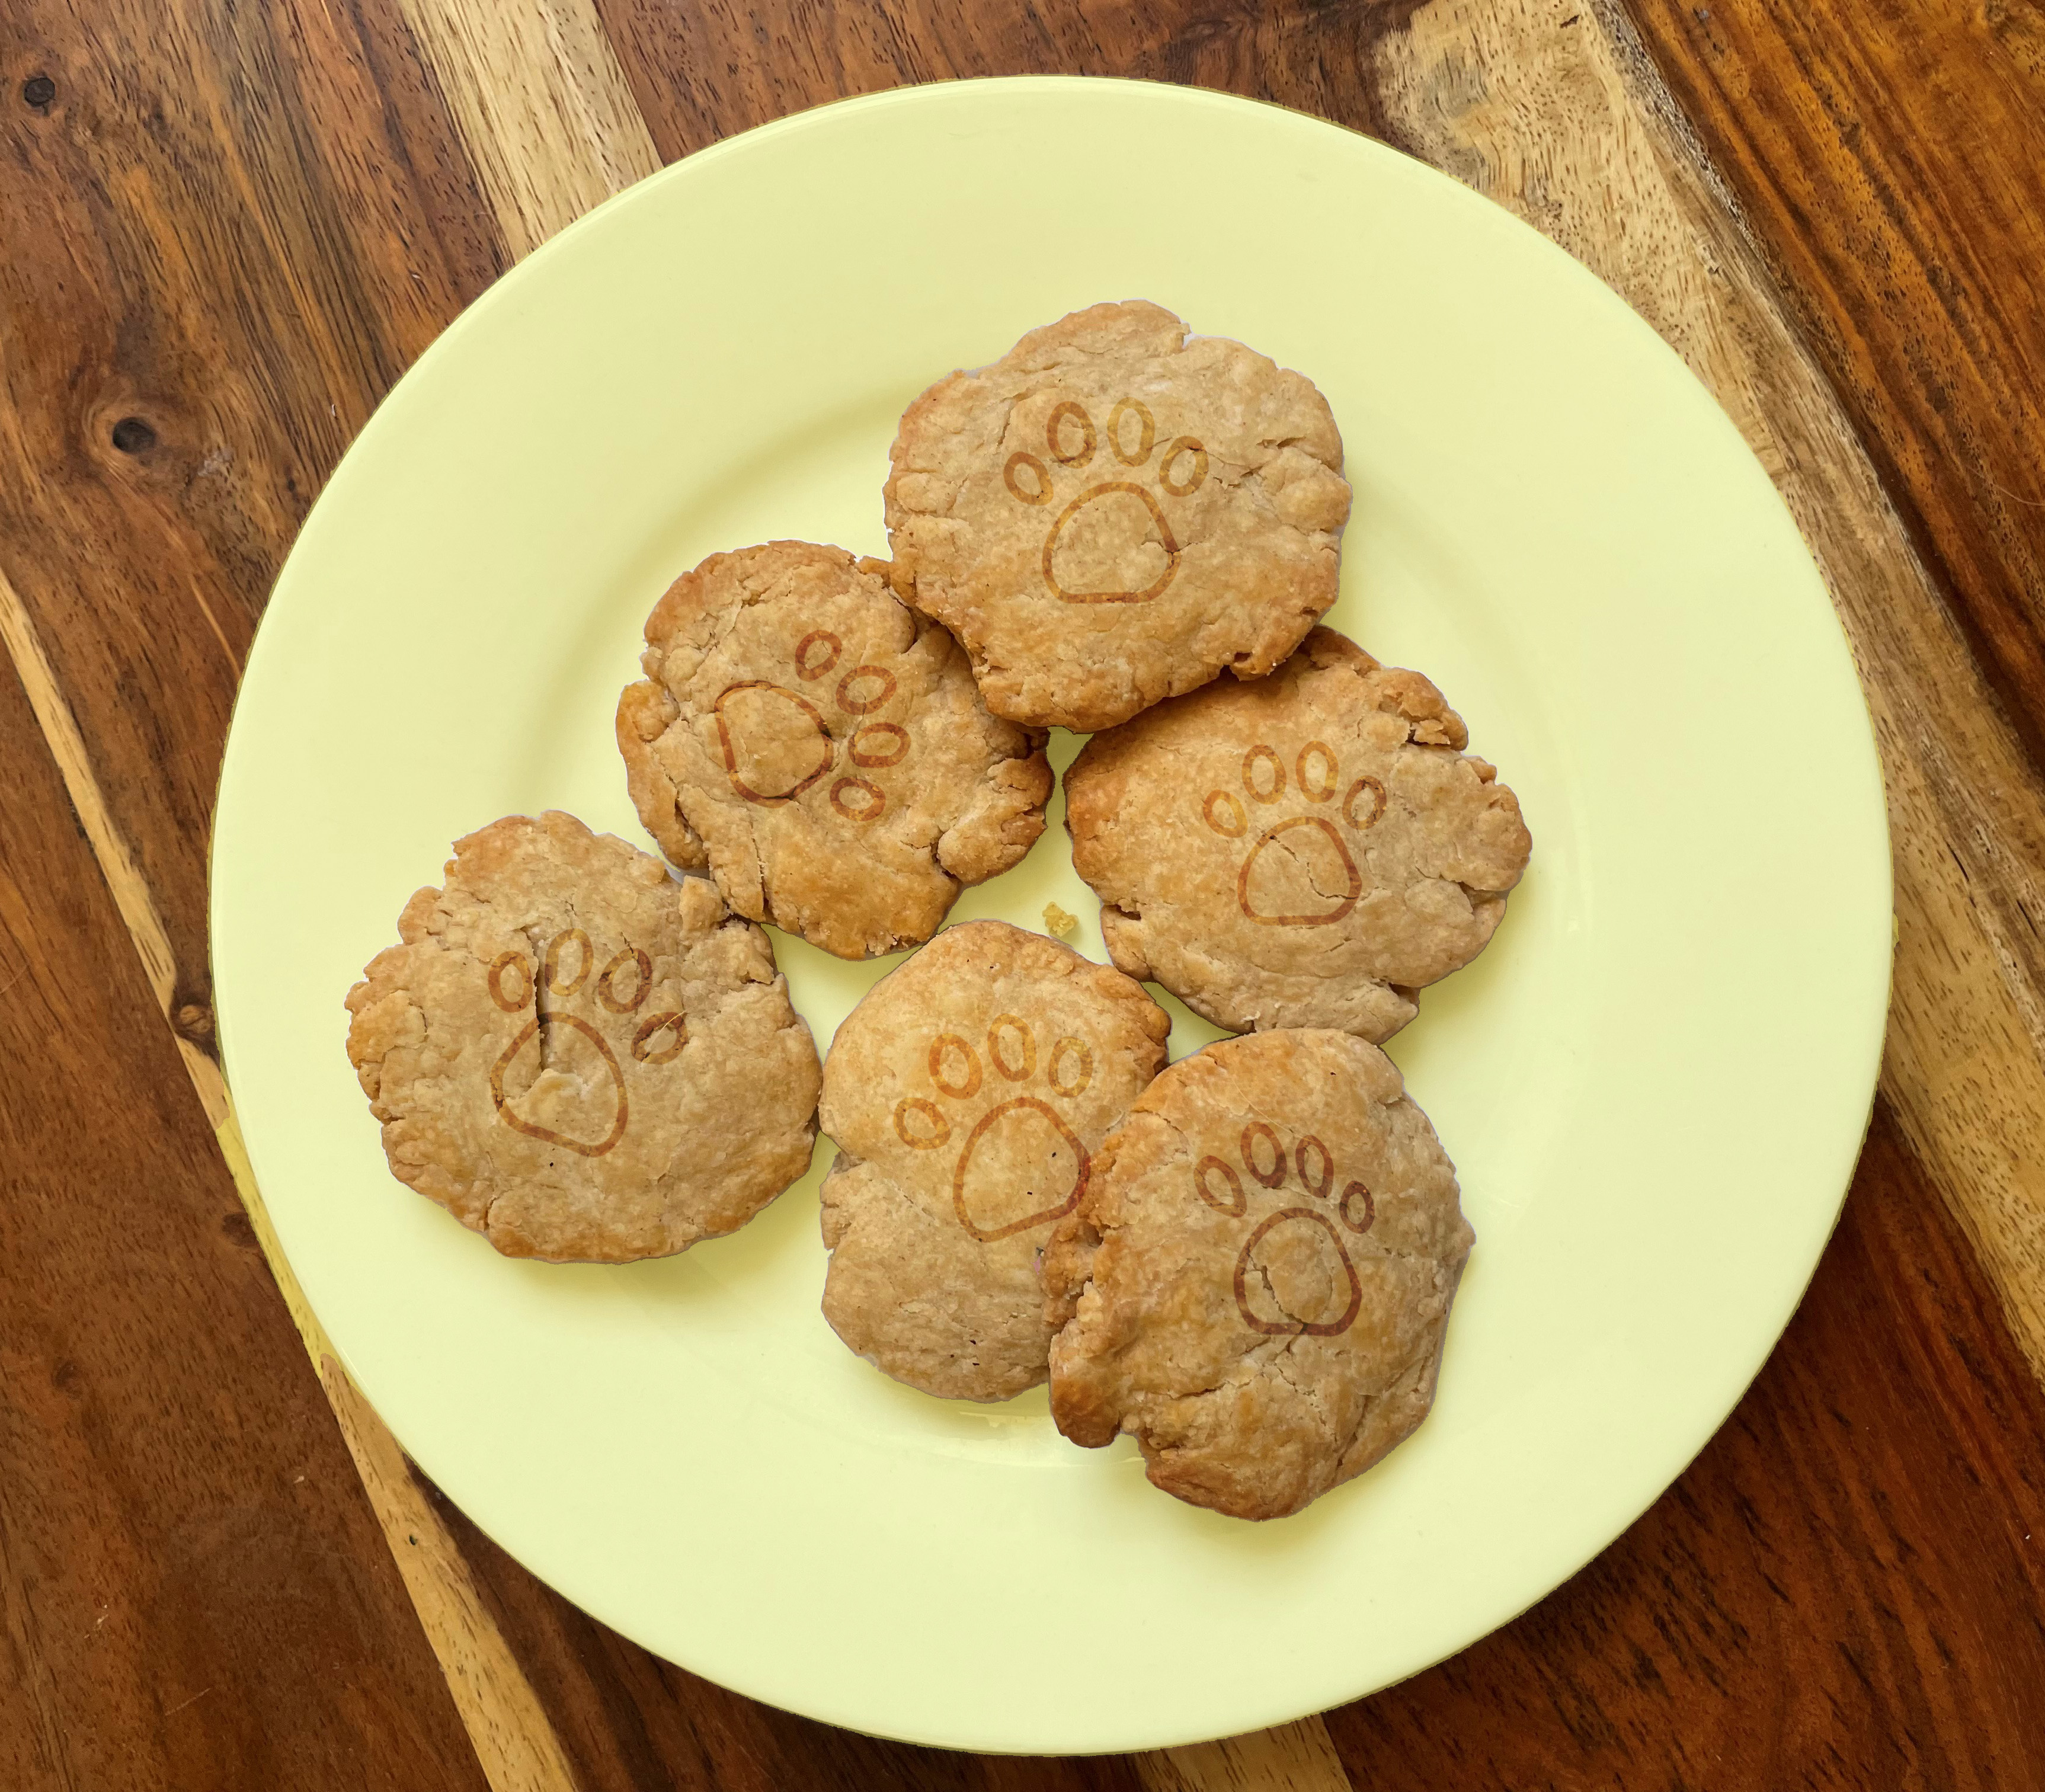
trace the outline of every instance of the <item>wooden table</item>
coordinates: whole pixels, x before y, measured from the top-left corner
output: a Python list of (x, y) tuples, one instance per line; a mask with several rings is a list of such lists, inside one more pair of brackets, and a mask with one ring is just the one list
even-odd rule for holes
[[(16, 0), (0, 17), (0, 627), (15, 676), (0, 679), (0, 1782), (9, 1787), (774, 1787), (2035, 1786), (2045, 1782), (2045, 67), (2037, 0)], [(961, 1757), (872, 1741), (760, 1707), (651, 1659), (536, 1583), (413, 1471), (325, 1351), (248, 1181), (214, 1047), (204, 915), (208, 817), (237, 678), (276, 570), (313, 497), (379, 398), (460, 309), (518, 258), (606, 195), (719, 137), (821, 101), (911, 80), (1036, 70), (1120, 74), (1215, 86), (1277, 100), (1381, 136), (1515, 209), (1617, 287), (1716, 391), (1795, 509), (1852, 638), (1881, 736), (1895, 838), (1900, 946), (1881, 1100), (1842, 1224), (1783, 1342), (1727, 1426), (1668, 1494), (1602, 1558), (1515, 1624), (1404, 1686), (1281, 1732), (1161, 1755), (1089, 1761)]]

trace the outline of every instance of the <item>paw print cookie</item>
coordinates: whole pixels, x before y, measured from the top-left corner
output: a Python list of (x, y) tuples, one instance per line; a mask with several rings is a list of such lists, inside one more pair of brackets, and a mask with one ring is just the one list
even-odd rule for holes
[(705, 879), (673, 880), (658, 861), (562, 813), (507, 817), (456, 842), (443, 888), (419, 890), (399, 916), (400, 944), (379, 954), (349, 995), (348, 1054), (378, 1120), (392, 1173), (513, 1257), (621, 1262), (671, 1254), (738, 1228), (808, 1168), (821, 1073), (810, 1031), (792, 1010), (764, 934), (727, 910)]
[(1261, 678), (1287, 656), (1337, 595), (1338, 539), (1350, 507), (1339, 434), (1327, 403), (1306, 378), (1230, 340), (1188, 337), (1183, 322), (1159, 306), (1135, 302), (1096, 306), (1027, 335), (999, 362), (942, 380), (916, 400), (901, 420), (884, 497), (898, 589), (963, 642), (989, 709), (1024, 723), (1091, 730), (1115, 726), (1157, 701), (1206, 684), (1226, 669), (1241, 678)]
[(632, 796), (644, 826), (676, 865), (708, 870), (730, 905), (750, 919), (772, 922), (842, 958), (862, 958), (928, 938), (961, 891), (1014, 865), (1041, 833), (1051, 780), (1040, 735), (988, 714), (956, 642), (897, 600), (875, 568), (835, 548), (782, 541), (711, 558), (675, 583), (647, 622), (643, 680), (623, 692), (615, 728)]
[(935, 1395), (983, 1401), (1004, 1400), (1044, 1380), (1049, 1335), (1036, 1264), (1054, 1223), (1073, 1211), (1088, 1186), (1093, 1151), (1163, 1063), (1168, 1019), (1134, 982), (1036, 934), (988, 920), (949, 928), (876, 985), (840, 1027), (826, 1058), (821, 1118), (840, 1154), (822, 1188), (822, 1235), (832, 1254), (822, 1303), (826, 1318), (849, 1347), (898, 1380)]
[(1216, 1043), (1169, 1068), (1148, 1088), (1095, 1156), (1087, 1190), (1054, 1231), (1042, 1266), (1049, 1317), (1059, 1329), (1049, 1351), (1051, 1412), (1065, 1436), (1088, 1447), (1132, 1434), (1154, 1485), (1188, 1502), (1246, 1519), (1284, 1516), (1368, 1468), (1416, 1428), (1430, 1408), (1450, 1305), (1473, 1235), (1462, 1216), (1453, 1167), (1388, 1058), (1352, 1035), (1327, 1030), (1279, 1031)]
[(1468, 963), (1488, 942), (1527, 863), (1531, 842), (1515, 797), (1484, 761), (1465, 756), (1466, 729), (1431, 683), (1416, 673), (1384, 668), (1346, 638), (1323, 627), (1272, 677), (1254, 684), (1219, 684), (1161, 706), (1090, 742), (1066, 773), (1067, 817), (1076, 869), (1102, 898), (1103, 934), (1114, 962), (1133, 977), (1159, 983), (1216, 1024), (1237, 1031), (1329, 1026), (1381, 1042), (1414, 1016), (1418, 989)]

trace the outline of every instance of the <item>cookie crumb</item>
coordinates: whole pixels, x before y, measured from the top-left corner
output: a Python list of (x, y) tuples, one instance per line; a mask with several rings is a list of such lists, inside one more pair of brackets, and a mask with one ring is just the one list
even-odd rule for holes
[(1046, 903), (1042, 912), (1042, 917), (1046, 931), (1054, 936), (1069, 936), (1076, 931), (1079, 924), (1078, 919), (1053, 901)]

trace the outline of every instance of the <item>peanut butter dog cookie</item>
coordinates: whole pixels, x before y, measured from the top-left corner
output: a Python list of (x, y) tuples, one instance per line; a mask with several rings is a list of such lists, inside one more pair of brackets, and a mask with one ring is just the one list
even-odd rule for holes
[(1181, 321), (1153, 303), (1100, 304), (1030, 334), (992, 366), (950, 376), (919, 397), (902, 418), (885, 495), (898, 589), (962, 640), (990, 710), (1020, 722), (1090, 730), (1114, 726), (1162, 699), (1204, 685), (1226, 668), (1243, 679), (1262, 676), (1287, 656), (1337, 595), (1338, 538), (1350, 508), (1339, 434), (1327, 403), (1307, 380), (1232, 340), (1188, 337)]
[(736, 1229), (807, 1169), (821, 1075), (812, 1038), (790, 1004), (764, 934), (727, 910), (704, 879), (672, 880), (658, 861), (560, 812), (503, 819), (456, 843), (444, 888), (420, 889), (399, 916), (400, 944), (379, 954), (349, 996), (348, 1053), (379, 1121), (392, 1173), (513, 1257), (615, 1262), (671, 1254)]
[(782, 541), (709, 558), (667, 592), (646, 623), (645, 678), (622, 693), (616, 734), (642, 823), (675, 864), (708, 869), (730, 904), (751, 919), (771, 921), (840, 957), (860, 959), (926, 939), (960, 892), (1016, 864), (1041, 833), (1051, 780), (1039, 735), (988, 715), (952, 637), (898, 602), (877, 572), (837, 548)]
[(983, 921), (949, 928), (873, 988), (838, 1030), (826, 1063), (822, 1120), (841, 1153), (822, 1189), (822, 1231), (832, 1254), (823, 1301), (824, 1316), (849, 1347), (899, 1381), (942, 1397), (1002, 1401), (1045, 1379), (1049, 1333), (1035, 1264), (1053, 1221), (1070, 1211), (1088, 1186), (1091, 1153), (1162, 1064), (1168, 1019), (1134, 982), (1046, 938), (999, 922)]
[(1217, 685), (1161, 706), (1091, 741), (1066, 773), (1067, 817), (1076, 869), (1103, 899), (1103, 935), (1114, 962), (1132, 977), (1160, 983), (1215, 1023), (1234, 1030), (1331, 1026), (1381, 1042), (1416, 1013), (1415, 991), (1468, 963), (1492, 936), (1531, 850), (1516, 798), (1484, 761), (1464, 756), (1467, 730), (1433, 685), (1415, 672), (1386, 669), (1334, 630), (1317, 628), (1297, 653), (1265, 681)]
[(1387, 1058), (1347, 1033), (1318, 1030), (1268, 1033), (1214, 1044), (1160, 1075), (1103, 1144), (1077, 1208), (1056, 1228), (1042, 1267), (1050, 1320), (1060, 1328), (1050, 1350), (1051, 1412), (1061, 1432), (1079, 1444), (1100, 1447), (1125, 1432), (1136, 1437), (1153, 1483), (1182, 1500), (1245, 1519), (1284, 1516), (1365, 1470), (1414, 1431), (1430, 1409), (1450, 1307), (1473, 1235), (1462, 1216), (1452, 1166)]

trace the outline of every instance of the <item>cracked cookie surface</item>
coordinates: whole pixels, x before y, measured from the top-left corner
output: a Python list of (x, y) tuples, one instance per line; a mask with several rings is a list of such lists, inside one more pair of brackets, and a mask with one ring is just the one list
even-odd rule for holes
[(1042, 1266), (1048, 1320), (1059, 1328), (1049, 1350), (1051, 1412), (1063, 1434), (1087, 1447), (1134, 1435), (1154, 1485), (1184, 1501), (1245, 1519), (1283, 1517), (1370, 1466), (1416, 1428), (1430, 1408), (1450, 1304), (1474, 1235), (1462, 1216), (1453, 1166), (1388, 1058), (1350, 1034), (1320, 1029), (1275, 1031), (1219, 1042), (1171, 1066), (1151, 1084), (1096, 1154), (1087, 1190), (1053, 1231)]
[(821, 1119), (841, 1153), (822, 1187), (822, 1230), (831, 1259), (823, 1300), (824, 1316), (847, 1346), (896, 1379), (941, 1397), (1004, 1400), (1044, 1380), (1049, 1335), (1035, 1264), (1051, 1228), (1084, 1194), (1094, 1149), (1162, 1065), (1169, 1019), (1134, 981), (1038, 935), (988, 920), (950, 927), (873, 987), (838, 1030), (826, 1060)]
[(377, 1120), (392, 1173), (512, 1257), (616, 1262), (668, 1254), (736, 1229), (807, 1170), (821, 1073), (808, 1027), (794, 1012), (764, 932), (727, 909), (704, 878), (673, 879), (657, 860), (560, 811), (505, 818), (456, 842), (442, 887), (420, 889), (400, 914), (399, 944), (378, 954), (349, 996), (348, 1053)]
[(1468, 731), (1434, 686), (1418, 673), (1385, 667), (1334, 630), (1317, 627), (1284, 666), (1256, 684), (1220, 684), (1164, 704), (1091, 740), (1066, 773), (1067, 819), (1076, 869), (1102, 899), (1103, 936), (1115, 962), (1134, 977), (1159, 983), (1215, 1023), (1238, 1031), (1282, 1027), (1338, 1027), (1375, 1042), (1388, 1037), (1417, 1012), (1416, 991), (1470, 962), (1492, 938), (1531, 852), (1517, 799), (1485, 761), (1464, 754)]
[(894, 443), (885, 500), (898, 589), (961, 638), (990, 710), (1030, 725), (1100, 730), (1227, 671), (1260, 677), (1285, 657), (1337, 595), (1338, 540), (1350, 507), (1340, 437), (1328, 405), (1309, 380), (1233, 340), (1188, 337), (1180, 320), (1153, 303), (1099, 304), (1026, 335), (999, 361), (941, 380), (909, 407)]
[(678, 866), (707, 869), (730, 906), (751, 919), (771, 922), (840, 957), (859, 959), (924, 941), (936, 930), (961, 890), (1011, 868), (1042, 833), (1051, 779), (1040, 734), (988, 713), (958, 644), (892, 595), (881, 566), (829, 546), (784, 540), (711, 557), (672, 584), (648, 619), (642, 679), (622, 693), (615, 730), (635, 808), (662, 851)]

